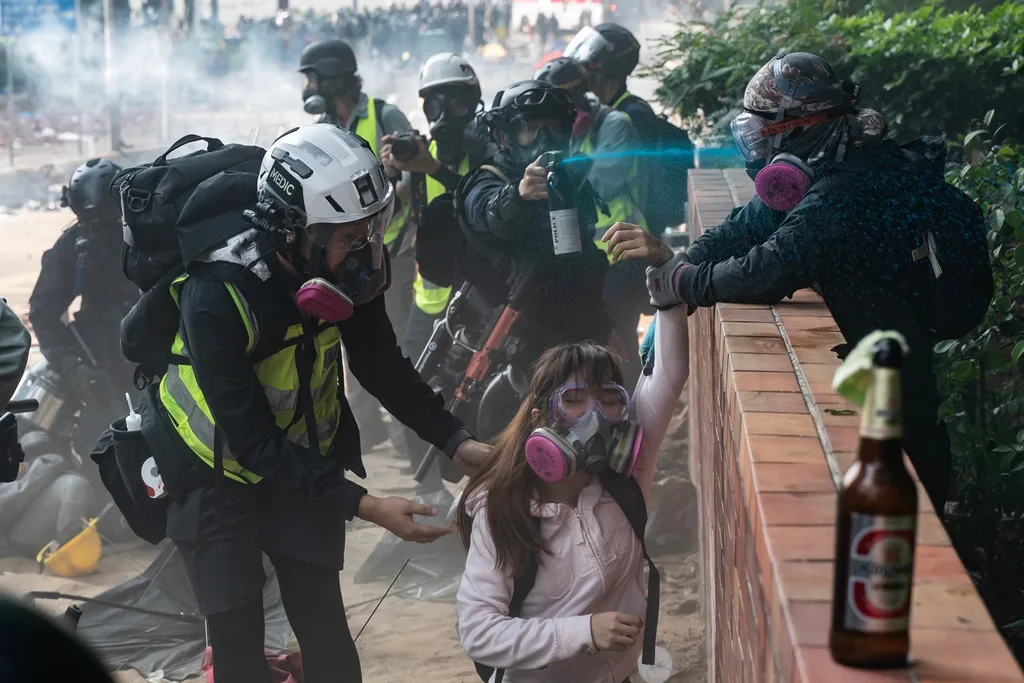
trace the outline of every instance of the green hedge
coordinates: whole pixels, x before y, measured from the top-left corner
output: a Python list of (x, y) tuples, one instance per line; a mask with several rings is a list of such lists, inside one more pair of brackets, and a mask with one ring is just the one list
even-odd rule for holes
[(950, 171), (949, 181), (966, 191), (981, 207), (989, 220), (989, 239), (996, 295), (983, 323), (972, 333), (960, 340), (940, 343), (936, 348), (937, 375), (944, 400), (939, 415), (948, 422), (954, 454), (953, 499), (959, 503), (949, 522), (955, 543), (980, 580), (978, 586), (997, 622), (1004, 630), (1019, 657), (1024, 657), (1024, 530), (1024, 145), (1012, 138), (1000, 139), (991, 111), (979, 127), (965, 138), (967, 163)]
[(852, 78), (862, 86), (862, 103), (884, 112), (895, 135), (905, 140), (919, 135), (966, 131), (979, 111), (995, 109), (1010, 117), (1007, 123), (1019, 131), (1024, 120), (1024, 3), (1008, 1), (984, 13), (977, 8), (948, 13), (939, 2), (929, 2), (913, 11), (893, 13), (880, 8), (849, 15), (849, 3), (832, 0), (791, 0), (779, 5), (762, 4), (722, 14), (713, 24), (683, 26), (661, 45), (659, 63), (648, 71), (662, 82), (656, 94), (664, 106), (679, 113), (690, 130), (698, 135), (717, 128), (740, 108), (744, 87), (755, 71), (781, 51), (807, 51), (827, 57), (843, 78)]

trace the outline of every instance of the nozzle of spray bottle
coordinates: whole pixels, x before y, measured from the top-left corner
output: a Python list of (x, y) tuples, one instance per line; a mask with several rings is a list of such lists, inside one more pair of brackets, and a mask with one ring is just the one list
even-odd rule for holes
[(141, 416), (135, 410), (129, 393), (126, 393), (125, 395), (129, 408), (129, 413), (125, 420), (126, 427), (126, 431), (132, 432), (141, 430)]
[(543, 164), (549, 173), (547, 179), (549, 216), (555, 256), (562, 256), (582, 253), (582, 249), (577, 202), (577, 191), (568, 172), (564, 167), (565, 153), (558, 151), (554, 151), (543, 154)]

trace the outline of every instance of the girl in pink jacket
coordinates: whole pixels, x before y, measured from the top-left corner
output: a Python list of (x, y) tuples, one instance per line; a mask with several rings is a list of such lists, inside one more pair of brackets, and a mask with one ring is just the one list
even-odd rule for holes
[[(646, 502), (652, 485), (657, 455), (688, 374), (688, 342), (685, 306), (657, 313), (653, 372), (643, 374), (632, 397), (621, 387), (623, 375), (619, 359), (608, 349), (592, 344), (567, 344), (548, 350), (535, 365), (528, 395), (511, 424), (497, 437), (493, 459), (468, 483), (455, 523), (469, 553), (458, 596), (460, 638), (467, 655), (475, 662), (504, 671), (504, 683), (624, 683), (635, 668), (640, 655), (647, 599), (642, 546), (620, 507), (605, 490), (596, 473), (610, 470), (635, 478)], [(620, 222), (606, 234), (614, 258), (643, 259), (656, 267), (673, 257), (670, 249), (641, 229)], [(535, 581), (516, 619), (508, 615), (515, 577), (527, 572), (532, 558), (540, 558)]]

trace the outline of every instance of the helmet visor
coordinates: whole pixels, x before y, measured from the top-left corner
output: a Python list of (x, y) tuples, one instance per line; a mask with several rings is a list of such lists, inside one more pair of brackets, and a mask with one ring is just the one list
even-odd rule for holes
[(579, 386), (575, 382), (570, 382), (559, 389), (552, 397), (552, 419), (560, 425), (571, 426), (579, 422), (595, 409), (610, 422), (616, 424), (626, 420), (630, 412), (631, 403), (628, 391), (621, 386), (613, 383), (603, 384), (597, 387)]
[(383, 244), (383, 237), (393, 218), (393, 201), (389, 201), (385, 208), (373, 216), (346, 223), (311, 222), (305, 229), (305, 235), (313, 244), (330, 254), (346, 254), (364, 248), (372, 242)]
[(767, 159), (770, 152), (771, 139), (762, 135), (762, 130), (772, 122), (753, 113), (744, 111), (731, 122), (731, 131), (735, 142), (744, 160), (750, 162)]
[(607, 50), (611, 47), (609, 42), (598, 32), (593, 28), (588, 26), (581, 29), (572, 40), (563, 52), (564, 56), (574, 59), (588, 66), (596, 61), (601, 52)]

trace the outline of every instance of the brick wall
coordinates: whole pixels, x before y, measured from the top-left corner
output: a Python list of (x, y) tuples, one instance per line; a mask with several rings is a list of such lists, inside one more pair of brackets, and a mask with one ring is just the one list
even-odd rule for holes
[[(844, 340), (823, 302), (814, 292), (804, 291), (775, 306), (724, 304), (699, 310), (690, 321), (691, 367), (691, 458), (700, 495), (709, 682), (829, 683), (894, 682), (1021, 683), (1024, 676), (993, 624), (922, 489), (912, 613), (912, 670), (874, 673), (846, 669), (833, 663), (826, 648), (830, 615), (836, 481), (852, 462), (857, 445), (857, 416), (827, 412), (854, 408), (831, 391), (831, 378), (840, 363), (830, 348)], [(752, 184), (742, 170), (694, 170), (690, 176), (690, 229), (695, 238), (752, 197)]]

